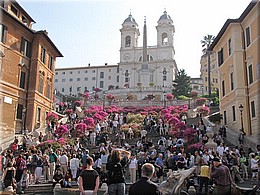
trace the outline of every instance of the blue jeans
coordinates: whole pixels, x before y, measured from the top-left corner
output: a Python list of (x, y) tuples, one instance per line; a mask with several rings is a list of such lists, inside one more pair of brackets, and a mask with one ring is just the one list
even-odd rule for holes
[(108, 194), (111, 195), (124, 195), (125, 193), (125, 183), (118, 183), (114, 184), (110, 184), (108, 187)]

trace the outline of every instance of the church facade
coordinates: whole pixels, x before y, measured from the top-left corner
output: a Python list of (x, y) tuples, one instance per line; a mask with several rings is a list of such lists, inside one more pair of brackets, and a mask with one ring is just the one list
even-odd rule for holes
[(174, 35), (175, 29), (171, 18), (165, 10), (163, 14), (159, 19), (156, 26), (157, 34), (157, 44), (154, 46), (147, 46), (147, 38), (148, 34), (146, 24), (146, 20), (144, 20), (143, 33), (143, 47), (138, 47), (138, 40), (140, 33), (138, 25), (131, 14), (125, 19), (120, 30), (121, 34), (120, 61), (117, 65), (113, 65), (93, 66), (89, 65), (85, 67), (57, 68), (55, 78), (55, 88), (61, 93), (65, 95), (75, 95), (88, 91), (92, 91), (96, 88), (100, 88), (103, 92), (113, 94), (119, 99), (124, 99), (130, 91), (136, 100), (144, 99), (148, 95), (153, 95), (156, 99), (161, 100), (163, 96), (163, 91), (171, 94), (172, 82), (175, 78), (177, 70), (177, 65), (174, 59), (175, 50), (174, 49)]

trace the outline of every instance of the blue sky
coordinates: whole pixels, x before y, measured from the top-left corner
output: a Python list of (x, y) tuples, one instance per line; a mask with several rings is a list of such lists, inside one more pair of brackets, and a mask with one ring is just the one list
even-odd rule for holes
[(49, 36), (64, 56), (65, 57), (57, 59), (57, 67), (73, 67), (85, 66), (89, 63), (92, 65), (103, 65), (106, 63), (113, 65), (119, 63), (120, 35), (120, 29), (123, 22), (128, 16), (130, 11), (138, 24), (140, 29), (139, 46), (142, 46), (143, 26), (144, 17), (146, 15), (148, 35), (148, 46), (156, 45), (156, 26), (159, 18), (165, 9), (174, 21), (175, 29), (174, 44), (176, 53), (175, 58), (179, 69), (185, 69), (188, 74), (193, 77), (199, 77), (200, 73), (200, 59), (202, 52), (200, 41), (204, 35), (211, 34), (216, 36), (228, 18), (238, 18), (252, 0), (200, 0), (196, 1), (192, 0), (103, 0), (44, 0), (39, 0), (35, 1), (27, 0), (16, 0), (28, 13), (36, 22), (32, 28), (36, 30), (48, 30)]

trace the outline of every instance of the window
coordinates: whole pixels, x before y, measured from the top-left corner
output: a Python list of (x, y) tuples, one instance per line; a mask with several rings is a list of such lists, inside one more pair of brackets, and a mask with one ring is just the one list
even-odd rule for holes
[(234, 88), (234, 86), (233, 79), (234, 81), (233, 77), (233, 73), (230, 74), (230, 78), (231, 90), (235, 89)]
[(36, 117), (37, 122), (40, 122), (41, 120), (40, 121), (41, 117), (41, 108), (39, 106), (37, 109), (37, 119)]
[(232, 43), (230, 38), (228, 41), (228, 51), (229, 57), (231, 55), (232, 51)]
[(81, 91), (81, 87), (77, 87), (77, 92), (80, 92)]
[(236, 117), (235, 106), (232, 106), (232, 109), (233, 121), (236, 121)]
[(65, 75), (65, 72), (62, 72), (63, 75)]
[(167, 33), (163, 33), (162, 36), (162, 45), (167, 45), (168, 43), (168, 37)]
[(18, 104), (17, 108), (16, 119), (18, 119), (22, 120), (22, 116), (23, 106), (24, 105)]
[(87, 69), (86, 71), (85, 69), (85, 73), (88, 73)]
[(26, 74), (24, 71), (21, 71), (20, 76), (20, 83), (19, 87), (23, 89), (25, 89), (25, 82), (26, 78), (25, 80)]
[(249, 84), (253, 83), (253, 69), (252, 65), (249, 65), (248, 70), (248, 72), (249, 76), (248, 74)]
[(55, 75), (58, 75), (58, 72), (55, 72)]
[(125, 41), (125, 47), (130, 47), (131, 43), (131, 37), (130, 36), (126, 36)]
[(205, 77), (205, 81), (207, 81), (207, 77)]
[(18, 16), (18, 10), (12, 3), (11, 7), (11, 11), (14, 15)]
[(65, 91), (63, 87), (61, 90), (63, 93)]
[(108, 76), (108, 80), (111, 80), (111, 76)]
[(84, 91), (87, 92), (88, 90), (86, 86)]
[(153, 74), (150, 74), (149, 82), (150, 81), (152, 84), (153, 80)]
[(256, 67), (256, 78), (259, 79), (260, 77), (260, 64), (257, 64)]
[(6, 42), (7, 32), (7, 27), (2, 24), (0, 24), (0, 42), (5, 43)]
[(54, 59), (50, 54), (49, 57), (49, 62), (48, 66), (51, 71), (53, 68), (54, 63)]
[(55, 79), (55, 82), (58, 82), (58, 79)]
[(46, 59), (46, 49), (43, 47), (41, 47), (41, 60), (45, 65)]
[[(149, 54), (147, 54), (147, 61), (153, 61), (153, 57)], [(143, 60), (143, 56), (140, 56), (139, 59), (139, 61), (142, 61)]]
[(93, 82), (95, 79), (95, 77), (92, 77)]
[(62, 82), (66, 82), (66, 79), (62, 79)]
[(223, 52), (223, 48), (221, 48), (221, 49), (218, 53), (218, 65), (221, 66), (223, 64), (224, 60)]
[(109, 72), (111, 72), (111, 69), (109, 69)]
[(224, 121), (224, 125), (227, 125), (227, 116), (226, 111), (224, 111), (223, 116)]
[(104, 81), (100, 81), (100, 88), (104, 88)]
[(117, 67), (117, 73), (119, 73), (119, 67)]
[(69, 91), (70, 92), (72, 92), (72, 86), (70, 86)]
[(92, 70), (92, 73), (95, 73), (95, 70)]
[(215, 79), (215, 82), (218, 83), (218, 79)]
[(78, 71), (78, 74), (80, 74), (80, 71)]
[(20, 51), (24, 56), (31, 57), (31, 43), (27, 40), (22, 37), (20, 49)]
[(51, 85), (48, 81), (47, 85), (46, 96), (49, 100), (51, 97)]
[(42, 95), (43, 91), (43, 77), (40, 76), (39, 79), (39, 84), (38, 89), (39, 93), (41, 93)]
[(125, 80), (125, 82), (130, 82), (130, 78), (126, 77)]
[(77, 81), (80, 81), (80, 78), (77, 78)]
[(104, 72), (100, 72), (100, 78), (104, 78)]
[(84, 81), (88, 81), (88, 77), (86, 77), (85, 76)]
[(117, 76), (117, 82), (119, 82), (119, 76)]
[(72, 82), (73, 80), (73, 78), (70, 78), (69, 81)]
[(71, 72), (70, 70), (69, 74), (73, 74), (72, 70)]
[(250, 30), (250, 29), (248, 26), (246, 29), (246, 42), (247, 48), (251, 43)]
[(255, 104), (253, 100), (251, 103), (251, 113), (252, 117), (255, 117), (256, 115), (255, 108)]
[(225, 81), (223, 79), (222, 84), (222, 96), (225, 96)]

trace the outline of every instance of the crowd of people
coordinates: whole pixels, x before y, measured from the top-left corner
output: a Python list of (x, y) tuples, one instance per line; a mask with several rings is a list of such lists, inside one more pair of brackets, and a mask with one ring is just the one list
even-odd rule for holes
[[(184, 138), (171, 135), (168, 130), (169, 124), (165, 123), (161, 118), (153, 116), (147, 116), (144, 120), (142, 126), (142, 130), (137, 141), (132, 144), (132, 140), (135, 136), (130, 126), (126, 133), (120, 129), (121, 125), (126, 123), (126, 116), (122, 114), (115, 114), (107, 117), (107, 121), (97, 122), (96, 128), (91, 131), (88, 136), (80, 139), (75, 139), (73, 143), (65, 145), (59, 148), (55, 148), (50, 144), (45, 148), (38, 148), (34, 145), (28, 144), (33, 141), (30, 137), (29, 132), (25, 132), (24, 138), (21, 145), (16, 138), (10, 148), (1, 151), (0, 162), (0, 172), (4, 187), (7, 189), (11, 187), (18, 190), (22, 193), (30, 184), (38, 184), (42, 182), (48, 182), (53, 184), (53, 189), (58, 182), (62, 187), (71, 187), (72, 181), (77, 182), (81, 193), (85, 195), (92, 194), (96, 194), (102, 183), (107, 183), (109, 195), (124, 195), (126, 190), (125, 183), (128, 178), (131, 184), (129, 194), (159, 194), (158, 184), (165, 180), (165, 172), (169, 170), (174, 171), (180, 171), (196, 166), (195, 178), (197, 178), (199, 194), (206, 194), (210, 191), (209, 186), (215, 186), (215, 192), (224, 189), (229, 192), (231, 183), (237, 181), (241, 183), (246, 179), (259, 180), (259, 166), (260, 146), (257, 147), (257, 152), (250, 149), (246, 152), (242, 144), (232, 148), (225, 145), (225, 140), (226, 136), (225, 127), (221, 127), (214, 137), (214, 141), (218, 144), (216, 149), (204, 147), (208, 140), (207, 132), (212, 130), (212, 127), (204, 125), (203, 121), (200, 119), (198, 123), (190, 126), (196, 130), (195, 138), (203, 145), (197, 150), (189, 150)], [(40, 134), (34, 139), (35, 145), (47, 140), (56, 140), (55, 130), (59, 124), (50, 124), (46, 135)], [(76, 124), (80, 121), (76, 116), (74, 116), (66, 123), (72, 134)], [(148, 136), (152, 133), (158, 133), (159, 140), (153, 140)], [(95, 151), (89, 153), (89, 146), (95, 146)]]

